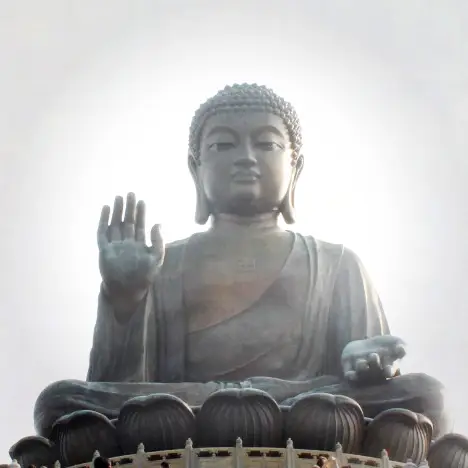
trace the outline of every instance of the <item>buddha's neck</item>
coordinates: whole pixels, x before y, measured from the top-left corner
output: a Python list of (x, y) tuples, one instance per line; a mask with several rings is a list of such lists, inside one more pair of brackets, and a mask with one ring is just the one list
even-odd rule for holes
[(279, 231), (282, 229), (278, 226), (278, 213), (268, 213), (249, 217), (226, 214), (217, 214), (213, 219), (210, 231), (219, 234), (225, 233), (231, 235), (244, 234), (264, 234)]

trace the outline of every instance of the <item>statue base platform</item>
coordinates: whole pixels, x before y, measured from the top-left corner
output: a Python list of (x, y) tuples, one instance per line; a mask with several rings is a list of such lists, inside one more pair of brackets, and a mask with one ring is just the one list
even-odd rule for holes
[[(215, 391), (200, 407), (191, 407), (178, 397), (168, 394), (156, 394), (132, 398), (124, 404), (117, 419), (111, 420), (98, 412), (87, 410), (76, 411), (61, 418), (54, 424), (50, 438), (32, 436), (23, 438), (10, 449), (11, 468), (47, 467), (54, 468), (61, 466), (72, 467), (107, 468), (109, 459), (112, 466), (179, 468), (295, 468), (321, 467), (330, 468), (362, 466), (386, 468), (426, 466), (428, 462), (431, 468), (468, 468), (468, 439), (458, 434), (448, 434), (437, 440), (433, 441), (433, 425), (426, 416), (404, 409), (391, 409), (384, 411), (372, 419), (365, 418), (362, 409), (357, 402), (349, 397), (322, 393), (308, 395), (289, 406), (281, 406), (265, 391), (246, 388)], [(99, 460), (106, 460), (107, 465), (99, 467)]]

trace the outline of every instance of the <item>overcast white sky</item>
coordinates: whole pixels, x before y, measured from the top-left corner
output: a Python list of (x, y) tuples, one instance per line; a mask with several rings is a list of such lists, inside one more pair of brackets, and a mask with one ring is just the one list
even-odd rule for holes
[(394, 333), (408, 340), (411, 352), (404, 365), (404, 372), (425, 371), (442, 380), (453, 395), (458, 430), (468, 434), (468, 409), (463, 400), (466, 390), (468, 259), (468, 135), (468, 4), (466, 0), (270, 1), (214, 1), (100, 0), (3, 0), (0, 4), (0, 169), (1, 269), (0, 296), (2, 352), (0, 356), (0, 459), (8, 460), (7, 449), (19, 438), (33, 433), (32, 407), (38, 394), (49, 382), (65, 378), (85, 378), (95, 316), (99, 283), (95, 229), (102, 203), (111, 203), (115, 194), (133, 190), (148, 203), (148, 224), (162, 221), (167, 241), (182, 237), (193, 231), (194, 191), (185, 166), (188, 128), (194, 110), (207, 97), (228, 83), (250, 81), (269, 85), (295, 104), (302, 117), (306, 143), (306, 167), (298, 188), (299, 231), (331, 241), (344, 242), (362, 257), (379, 289)]

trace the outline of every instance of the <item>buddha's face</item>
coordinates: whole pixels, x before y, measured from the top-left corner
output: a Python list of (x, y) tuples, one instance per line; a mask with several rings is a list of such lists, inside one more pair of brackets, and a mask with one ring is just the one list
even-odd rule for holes
[(198, 182), (203, 189), (214, 214), (221, 213), (249, 216), (275, 211), (280, 207), (296, 174), (296, 167), (293, 161), (289, 135), (282, 119), (276, 115), (265, 112), (248, 111), (240, 112), (225, 112), (208, 118), (203, 128), (200, 140), (200, 164), (195, 172)]

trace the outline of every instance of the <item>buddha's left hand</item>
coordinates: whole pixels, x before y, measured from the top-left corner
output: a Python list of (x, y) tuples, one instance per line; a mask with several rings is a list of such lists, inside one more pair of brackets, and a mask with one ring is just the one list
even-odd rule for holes
[(406, 355), (405, 343), (399, 338), (389, 335), (384, 335), (362, 340), (353, 341), (347, 344), (342, 353), (341, 362), (345, 378), (350, 381), (359, 382), (376, 382), (392, 378), (395, 376), (398, 369), (396, 363)]

